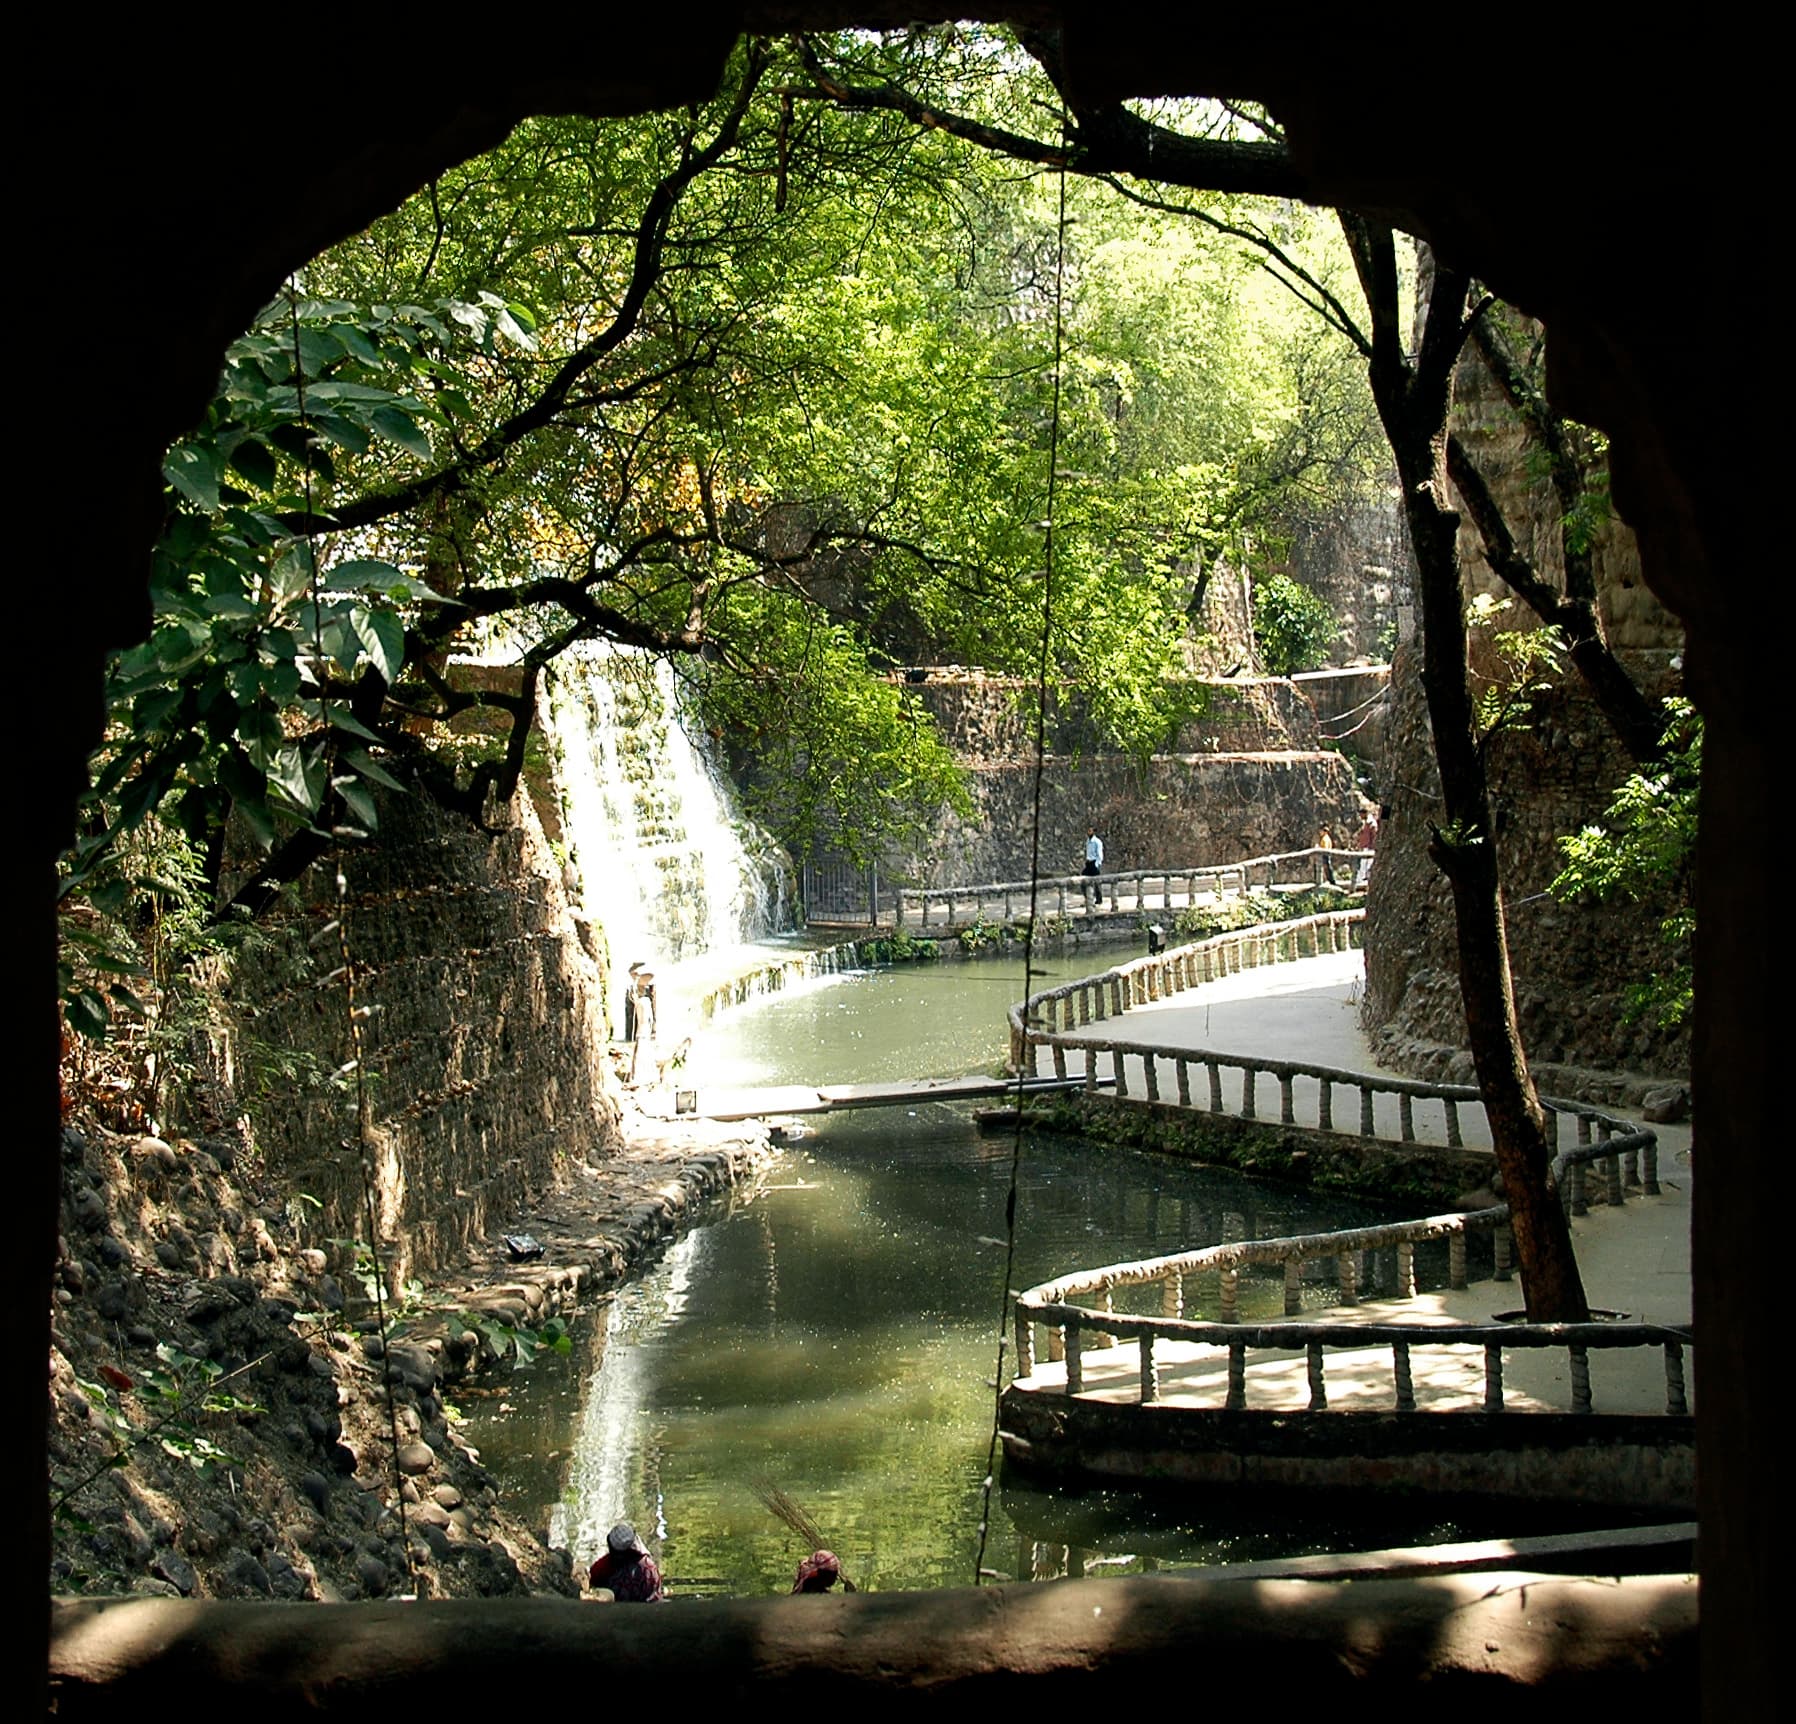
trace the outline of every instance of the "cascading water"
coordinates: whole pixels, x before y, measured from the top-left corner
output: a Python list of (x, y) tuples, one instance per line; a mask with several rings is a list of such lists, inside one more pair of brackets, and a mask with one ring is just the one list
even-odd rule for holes
[(665, 977), (672, 967), (697, 968), (696, 960), (713, 960), (724, 969), (756, 967), (747, 948), (787, 929), (791, 924), (790, 864), (771, 837), (738, 815), (727, 782), (679, 721), (679, 692), (673, 668), (663, 659), (632, 649), (594, 643), (563, 656), (545, 679), (545, 727), (553, 745), (572, 887), (587, 919), (603, 931), (611, 953), (612, 1019), (619, 1022), (626, 965), (639, 959)]

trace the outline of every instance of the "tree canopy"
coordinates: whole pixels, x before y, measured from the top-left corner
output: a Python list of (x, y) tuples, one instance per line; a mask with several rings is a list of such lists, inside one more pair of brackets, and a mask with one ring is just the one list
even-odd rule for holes
[[(235, 905), (252, 912), (326, 846), (373, 830), (376, 787), (415, 781), (477, 818), (522, 770), (540, 671), (576, 640), (598, 637), (673, 656), (688, 666), (694, 719), (753, 752), (784, 791), (764, 811), (795, 844), (832, 832), (867, 851), (958, 793), (952, 761), (892, 667), (925, 659), (1028, 672), (1038, 663), (1050, 422), (1058, 412), (1055, 603), (1045, 663), (1123, 746), (1149, 752), (1180, 711), (1192, 585), (1206, 558), (1236, 553), (1284, 494), (1363, 461), (1371, 407), (1350, 353), (1214, 229), (1075, 183), (1064, 215), (1043, 172), (831, 99), (809, 43), (749, 41), (707, 108), (643, 120), (537, 119), (314, 262), (234, 346), (206, 418), (167, 455), (168, 519), (155, 561), (153, 637), (116, 661), (109, 689), (113, 724), (67, 884), (74, 890), (118, 834), (159, 808), (216, 862), (226, 819), (235, 817), (271, 854)], [(994, 121), (1025, 112), (1047, 86), (1008, 38), (951, 33), (862, 41), (857, 51), (919, 55)], [(500, 709), (510, 728), (501, 758), (468, 765), (431, 747), (437, 725), (473, 704)], [(1256, 216), (1324, 275), (1347, 267), (1296, 205), (1267, 203)], [(449, 659), (472, 645), (508, 652), (524, 672), (518, 693), (462, 688)]]

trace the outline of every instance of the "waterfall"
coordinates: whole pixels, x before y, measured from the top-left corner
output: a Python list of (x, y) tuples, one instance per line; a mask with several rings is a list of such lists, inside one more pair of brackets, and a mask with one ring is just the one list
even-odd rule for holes
[(605, 934), (610, 953), (613, 1020), (620, 1021), (625, 966), (639, 959), (663, 974), (671, 967), (754, 943), (784, 929), (791, 920), (790, 866), (776, 842), (737, 814), (729, 787), (708, 752), (696, 745), (680, 722), (680, 695), (673, 667), (666, 660), (632, 649), (592, 642), (562, 656), (545, 678), (544, 720), (554, 754), (567, 876), (584, 915)]

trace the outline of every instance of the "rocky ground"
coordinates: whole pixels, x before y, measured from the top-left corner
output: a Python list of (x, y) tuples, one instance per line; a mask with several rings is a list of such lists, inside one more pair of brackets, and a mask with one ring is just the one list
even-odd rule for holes
[(709, 1197), (757, 1173), (773, 1153), (757, 1128), (635, 1122), (623, 1151), (596, 1168), (580, 1168), (514, 1226), (544, 1246), (541, 1259), (516, 1264), (501, 1240), (394, 1312), (385, 1343), (358, 1285), (352, 1245), (309, 1240), (303, 1202), (282, 1191), (227, 1138), (170, 1141), (70, 1129), (63, 1137), (63, 1212), (50, 1363), (53, 1592), (313, 1599), (577, 1592), (569, 1559), (519, 1518), (455, 1426), (453, 1385), (497, 1362), (510, 1330), (538, 1335), (646, 1263)]

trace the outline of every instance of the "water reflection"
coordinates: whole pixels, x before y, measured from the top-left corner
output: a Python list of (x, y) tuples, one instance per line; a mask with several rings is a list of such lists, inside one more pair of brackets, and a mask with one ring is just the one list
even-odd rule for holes
[[(927, 1107), (831, 1118), (785, 1158), (765, 1189), (687, 1237), (592, 1321), (580, 1356), (512, 1377), (503, 1397), (470, 1404), (472, 1438), (515, 1497), (545, 1503), (555, 1538), (589, 1560), (619, 1517), (653, 1528), (663, 1571), (685, 1591), (783, 1592), (803, 1551), (758, 1502), (753, 1485), (765, 1477), (806, 1507), (852, 1573), (874, 1587), (929, 1587), (971, 1580), (992, 1401), (996, 1327), (1006, 1309), (1002, 1271), (1010, 1144), (980, 1139), (963, 1110)], [(1078, 1267), (1218, 1242), (1358, 1224), (1396, 1213), (1206, 1169), (1051, 1138), (1026, 1144), (1018, 1193), (1015, 1287)], [(996, 1058), (1006, 994), (1021, 978), (957, 967), (870, 976), (774, 1000), (711, 1028), (704, 1054), (722, 1082), (946, 1074)], [(1312, 1508), (1281, 1520), (1261, 1505), (1150, 1502), (1127, 1492), (1077, 1494), (1005, 1489), (986, 1565), (1013, 1574), (1127, 1571), (1341, 1547), (1341, 1521), (1321, 1524)], [(1464, 1530), (1427, 1510), (1399, 1524), (1381, 1505), (1375, 1543), (1426, 1542)], [(1283, 1309), (1277, 1270), (1242, 1282), (1243, 1316)]]

